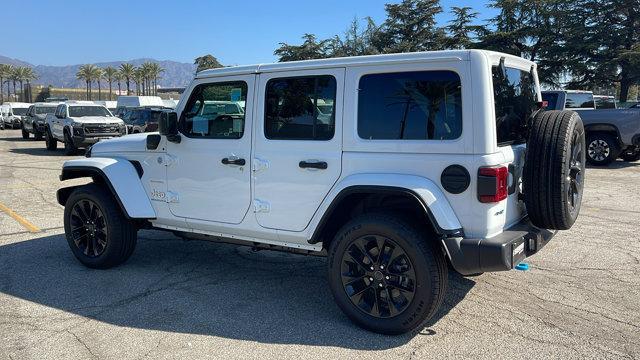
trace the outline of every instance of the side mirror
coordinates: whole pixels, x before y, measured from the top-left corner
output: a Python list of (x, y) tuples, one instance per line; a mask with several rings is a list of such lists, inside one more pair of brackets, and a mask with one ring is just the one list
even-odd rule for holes
[(176, 112), (163, 112), (161, 115), (158, 123), (159, 133), (163, 135), (167, 136), (167, 140), (172, 142), (179, 143), (181, 139), (178, 130), (178, 120)]

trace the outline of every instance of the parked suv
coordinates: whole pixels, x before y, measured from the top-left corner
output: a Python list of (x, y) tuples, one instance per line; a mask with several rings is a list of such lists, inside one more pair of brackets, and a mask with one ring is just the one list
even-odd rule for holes
[(29, 107), (26, 114), (23, 118), (22, 125), (22, 136), (25, 140), (29, 138), (30, 134), (34, 135), (35, 140), (41, 140), (45, 131), (46, 117), (49, 114), (54, 114), (58, 104), (54, 103), (40, 102), (42, 103), (35, 103)]
[(562, 90), (558, 91), (542, 91), (542, 97), (547, 108), (551, 110), (575, 110), (581, 117), (586, 131), (587, 143), (587, 160), (590, 164), (603, 166), (607, 165), (619, 157), (626, 161), (636, 161), (640, 159), (640, 109), (610, 108), (599, 108), (598, 99), (589, 91)]
[(6, 102), (3, 106), (3, 122), (4, 128), (17, 129), (21, 128), (22, 121), (22, 117), (25, 116), (28, 109), (31, 104), (27, 103), (13, 102)]
[[(463, 275), (509, 270), (542, 249), (558, 230), (571, 228), (578, 215), (582, 201), (585, 170), (585, 143), (582, 122), (574, 111), (543, 111), (535, 63), (506, 54), (474, 50), (463, 50), (317, 60), (199, 71), (174, 112), (163, 113), (157, 134), (136, 134), (95, 144), (85, 158), (65, 162), (60, 180), (89, 177), (94, 183), (61, 188), (56, 195), (64, 207), (65, 234), (71, 251), (82, 264), (92, 268), (109, 268), (124, 262), (133, 253), (139, 228), (168, 230), (183, 237), (244, 244), (260, 248), (327, 255), (328, 284), (338, 305), (354, 323), (376, 332), (395, 334), (413, 330), (436, 313), (447, 291), (448, 265)], [(214, 101), (240, 105), (242, 112), (227, 106), (206, 110)]]
[(47, 115), (46, 120), (45, 134), (46, 148), (49, 150), (56, 150), (58, 141), (64, 142), (65, 152), (68, 155), (75, 154), (79, 148), (87, 147), (101, 140), (115, 137), (119, 137), (126, 134), (126, 126), (122, 120), (113, 116), (109, 110), (103, 106), (88, 102), (68, 102), (58, 105), (54, 113)]
[(158, 121), (163, 111), (167, 111), (172, 109), (157, 107), (142, 107), (138, 108), (134, 108), (126, 110), (122, 118), (127, 127), (128, 134), (150, 132), (157, 131), (158, 127)]

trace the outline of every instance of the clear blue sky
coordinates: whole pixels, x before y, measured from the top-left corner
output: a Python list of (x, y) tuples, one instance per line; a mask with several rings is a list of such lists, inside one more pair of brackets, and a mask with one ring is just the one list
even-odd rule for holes
[[(129, 1), (113, 0), (105, 1), (83, 0), (64, 1), (2, 0), (0, 8), (3, 37), (0, 55), (16, 58), (37, 65), (61, 65), (134, 59), (143, 57), (192, 63), (195, 57), (209, 53), (214, 54), (225, 66), (275, 61), (273, 53), (279, 42), (298, 43), (302, 33), (315, 33), (321, 38), (342, 34), (353, 17), (371, 16), (378, 24), (385, 19), (384, 4), (400, 0), (331, 0), (315, 1), (293, 0), (241, 1), (219, 0)], [(448, 11), (451, 6), (470, 6), (480, 13), (479, 21), (492, 17), (496, 11), (487, 7), (485, 1), (459, 0), (440, 0), (445, 13), (438, 17), (439, 23), (446, 23), (450, 18)]]

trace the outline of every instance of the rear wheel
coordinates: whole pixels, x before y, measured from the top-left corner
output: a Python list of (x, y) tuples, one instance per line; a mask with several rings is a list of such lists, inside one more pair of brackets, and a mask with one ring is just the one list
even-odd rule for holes
[(45, 139), (46, 149), (49, 150), (53, 151), (57, 149), (57, 140), (53, 138), (53, 137), (49, 129), (47, 128), (45, 131)]
[(25, 139), (29, 139), (29, 132), (23, 128), (22, 128), (21, 132), (22, 134), (22, 138)]
[(614, 136), (607, 133), (594, 133), (589, 135), (587, 141), (587, 160), (590, 164), (598, 166), (606, 166), (615, 160), (620, 152), (618, 144)]
[(562, 230), (569, 229), (576, 220), (581, 206), (585, 174), (585, 141), (583, 124), (578, 114), (572, 111), (545, 111), (538, 114), (533, 121), (529, 139), (527, 143), (527, 152), (523, 175), (523, 181), (524, 199), (529, 217), (533, 224), (541, 228)]
[(116, 266), (126, 261), (132, 255), (137, 239), (137, 230), (134, 224), (126, 218), (110, 192), (103, 187), (93, 184), (89, 184), (76, 188), (65, 203), (64, 224), (67, 242), (76, 258), (86, 267), (104, 269)]
[(386, 214), (366, 214), (352, 220), (343, 227), (329, 246), (328, 274), (330, 287), (338, 306), (356, 324), (371, 331), (387, 334), (398, 334), (411, 331), (433, 316), (441, 304), (446, 290), (448, 273), (444, 256), (424, 234), (397, 217)]
[(620, 157), (625, 161), (631, 162), (640, 160), (640, 146), (635, 146), (637, 147), (631, 147), (626, 149), (621, 153)]

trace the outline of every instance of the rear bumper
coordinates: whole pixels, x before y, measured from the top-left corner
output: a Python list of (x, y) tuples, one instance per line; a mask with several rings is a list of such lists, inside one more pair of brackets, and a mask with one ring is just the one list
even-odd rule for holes
[(444, 240), (445, 246), (455, 270), (464, 275), (468, 275), (486, 272), (504, 271), (513, 269), (519, 263), (541, 250), (552, 238), (558, 232), (536, 227), (527, 219), (525, 219), (493, 238), (484, 239), (462, 238), (448, 238)]

